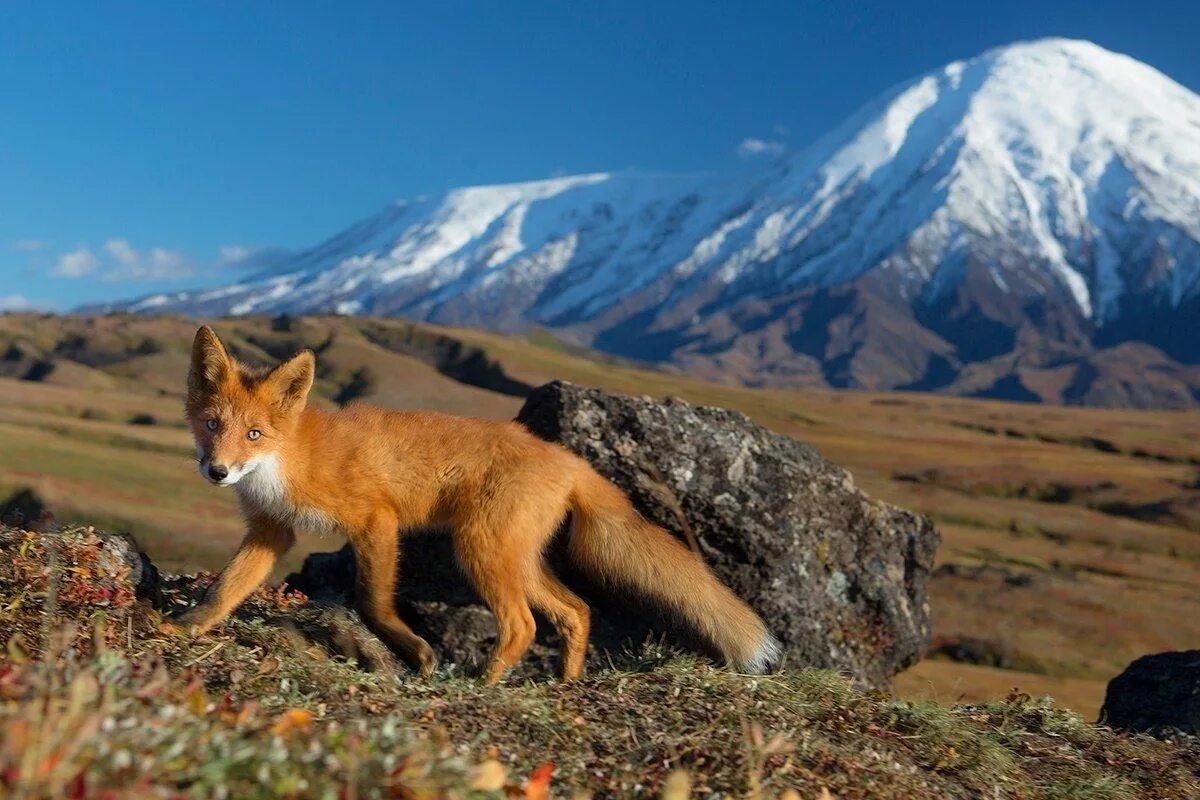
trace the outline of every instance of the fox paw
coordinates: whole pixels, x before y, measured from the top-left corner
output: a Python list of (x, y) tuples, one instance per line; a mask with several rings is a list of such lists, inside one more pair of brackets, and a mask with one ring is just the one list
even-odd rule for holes
[(158, 628), (159, 632), (169, 636), (188, 636), (193, 637), (201, 635), (211, 628), (212, 624), (203, 624), (197, 621), (189, 614), (185, 614), (178, 617), (162, 621)]
[(438, 665), (438, 658), (432, 649), (427, 645), (419, 651), (417, 658), (417, 669), (422, 678), (428, 678), (435, 672)]
[(158, 625), (158, 631), (164, 635), (176, 637), (184, 636), (187, 632), (186, 627), (172, 621), (164, 621)]

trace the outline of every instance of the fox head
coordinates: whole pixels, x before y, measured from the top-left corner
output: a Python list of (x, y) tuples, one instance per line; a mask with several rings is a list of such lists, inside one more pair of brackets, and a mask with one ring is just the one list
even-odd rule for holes
[(305, 350), (271, 369), (255, 369), (242, 364), (232, 358), (214, 331), (209, 326), (201, 326), (194, 337), (186, 403), (186, 415), (194, 435), (200, 474), (214, 485), (231, 486), (267, 463), (274, 464), (285, 438), (295, 426), (305, 406), (315, 375), (315, 357), (311, 351)]

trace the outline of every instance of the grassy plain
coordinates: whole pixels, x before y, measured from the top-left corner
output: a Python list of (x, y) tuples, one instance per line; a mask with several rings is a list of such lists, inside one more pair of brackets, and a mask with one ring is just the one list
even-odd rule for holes
[[(711, 384), (579, 352), (542, 333), (521, 337), (382, 321), (323, 318), (276, 321), (250, 318), (215, 323), (243, 357), (265, 361), (305, 345), (319, 350), (319, 402), (331, 403), (365, 369), (358, 392), (368, 401), (399, 408), (423, 407), (500, 419), (513, 417), (522, 403), (518, 387), (560, 379), (641, 395), (678, 395), (692, 402), (736, 408), (770, 428), (810, 442), (876, 497), (932, 515), (944, 537), (930, 594), (935, 617), (934, 653), (899, 679), (896, 686), (905, 696), (943, 701), (1001, 698), (1013, 688), (1052, 695), (1087, 717), (1098, 712), (1105, 683), (1134, 658), (1147, 652), (1194, 647), (1200, 636), (1200, 414), (1054, 407), (912, 394), (761, 390)], [(20, 487), (33, 487), (60, 519), (134, 532), (155, 561), (168, 568), (219, 568), (241, 535), (234, 498), (197, 478), (180, 406), (193, 322), (176, 318), (68, 318), (0, 315), (0, 392), (0, 497)], [(307, 551), (337, 548), (339, 542), (308, 539), (283, 569), (292, 568)]]

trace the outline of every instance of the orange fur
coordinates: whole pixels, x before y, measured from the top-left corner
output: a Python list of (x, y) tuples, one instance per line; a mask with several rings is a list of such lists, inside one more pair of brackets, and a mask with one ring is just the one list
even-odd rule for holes
[(449, 526), (459, 563), (497, 619), (499, 635), (486, 667), (486, 679), (494, 684), (521, 658), (534, 638), (533, 608), (546, 615), (563, 637), (562, 676), (568, 680), (582, 674), (589, 632), (588, 606), (557, 579), (543, 560), (543, 550), (569, 511), (573, 513), (569, 554), (603, 583), (659, 601), (697, 629), (735, 666), (762, 671), (777, 656), (777, 645), (757, 616), (714, 577), (701, 560), (668, 533), (639, 516), (623, 493), (567, 449), (534, 437), (523, 426), (426, 412), (394, 412), (358, 404), (332, 414), (304, 406), (316, 364), (307, 350), (269, 371), (253, 371), (233, 360), (208, 326), (199, 329), (194, 343), (187, 404), (202, 474), (215, 482), (236, 484), (248, 526), (247, 539), (201, 603), (180, 621), (197, 633), (219, 622), (265, 579), (278, 558), (304, 528), (330, 528), (348, 537), (359, 565), (358, 607), (368, 625), (400, 656), (427, 675), (437, 663), (431, 647), (400, 619), (393, 604), (400, 536), (409, 529), (438, 524)]

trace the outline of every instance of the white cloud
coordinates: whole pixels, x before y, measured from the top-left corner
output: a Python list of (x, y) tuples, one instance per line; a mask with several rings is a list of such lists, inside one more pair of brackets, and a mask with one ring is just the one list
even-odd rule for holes
[(291, 256), (291, 252), (285, 249), (268, 247), (260, 248), (242, 245), (228, 245), (219, 248), (217, 266), (225, 268), (250, 272), (265, 270), (269, 269), (285, 261)]
[(113, 238), (103, 244), (99, 255), (84, 245), (60, 256), (51, 274), (61, 277), (80, 278), (96, 275), (103, 281), (140, 281), (171, 280), (189, 277), (193, 274), (192, 268), (180, 252), (161, 247), (154, 247), (146, 251), (137, 250), (127, 239)]
[(220, 247), (219, 252), (219, 264), (225, 266), (237, 263), (245, 260), (250, 257), (256, 252), (255, 248), (242, 245), (229, 245)]
[(60, 256), (51, 273), (57, 276), (72, 278), (84, 277), (94, 272), (100, 265), (100, 261), (88, 247), (82, 245), (74, 250)]
[(150, 251), (149, 260), (149, 265), (152, 270), (160, 273), (174, 275), (191, 275), (191, 269), (186, 263), (184, 257), (180, 252), (160, 247), (155, 247)]
[(780, 141), (771, 141), (747, 136), (737, 147), (737, 153), (740, 158), (747, 159), (762, 156), (777, 157), (783, 154), (787, 147)]
[(153, 247), (147, 252), (137, 251), (128, 241), (121, 239), (112, 239), (105, 243), (104, 249), (117, 264), (105, 272), (102, 277), (107, 281), (138, 281), (171, 280), (188, 277), (193, 274), (193, 270), (180, 252), (161, 247)]
[(36, 252), (44, 249), (45, 243), (41, 241), (32, 239), (21, 239), (14, 242), (12, 245), (15, 250), (26, 252)]
[(104, 244), (105, 251), (121, 265), (127, 267), (132, 267), (137, 265), (139, 261), (139, 256), (126, 239), (111, 239)]
[[(69, 252), (60, 254), (51, 271), (52, 275), (62, 278), (99, 280), (106, 282), (130, 282), (175, 281), (196, 276), (197, 265), (189, 260), (179, 251), (160, 246), (140, 249), (127, 239), (115, 237), (94, 248), (84, 242)], [(252, 273), (270, 269), (286, 261), (291, 255), (290, 251), (279, 248), (260, 248), (238, 244), (219, 247), (215, 262), (203, 266), (224, 268)]]
[(13, 294), (8, 295), (0, 295), (0, 312), (11, 311), (23, 311), (32, 309), (33, 305), (27, 298), (21, 295)]

